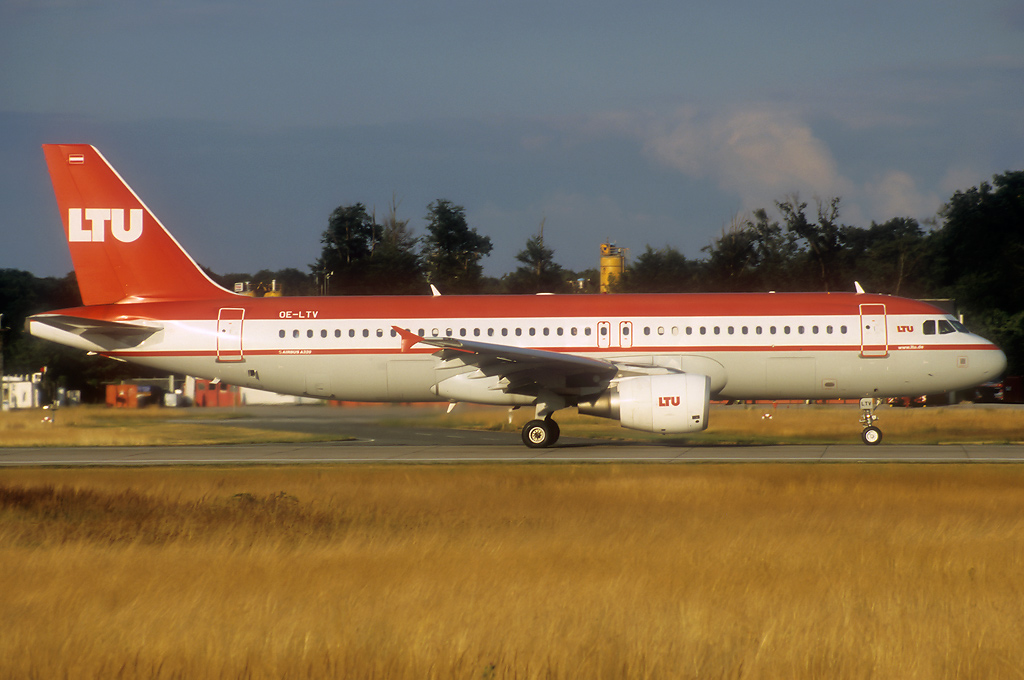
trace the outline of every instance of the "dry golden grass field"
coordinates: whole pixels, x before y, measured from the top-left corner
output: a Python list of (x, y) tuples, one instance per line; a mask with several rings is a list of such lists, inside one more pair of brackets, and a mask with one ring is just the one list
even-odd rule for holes
[(6, 469), (0, 477), (0, 678), (1021, 678), (1024, 663), (1024, 468), (1007, 465), (534, 465), (371, 466), (144, 469)]
[[(236, 419), (230, 410), (212, 409), (192, 412), (154, 407), (142, 409), (114, 409), (102, 406), (80, 406), (53, 411), (36, 409), (0, 412), (0, 446), (126, 446), (149, 445), (205, 445), (280, 442), (321, 441), (322, 436), (259, 429), (258, 419), (252, 419), (252, 427), (241, 428), (227, 427), (209, 421), (223, 421)], [(44, 416), (51, 416), (52, 422), (44, 422)]]

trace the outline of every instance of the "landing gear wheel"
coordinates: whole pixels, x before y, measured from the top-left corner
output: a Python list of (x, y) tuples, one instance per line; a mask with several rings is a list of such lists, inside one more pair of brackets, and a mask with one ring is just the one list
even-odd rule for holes
[(558, 440), (560, 436), (560, 429), (557, 422), (550, 418), (546, 418), (545, 421), (551, 433), (551, 439), (548, 445), (550, 446), (555, 444)]
[(522, 434), (522, 439), (525, 445), (531, 448), (544, 448), (553, 444), (557, 439), (559, 434), (557, 425), (550, 419), (543, 420), (531, 420), (523, 427)]
[(880, 429), (873, 426), (871, 426), (864, 429), (861, 436), (864, 443), (868, 445), (877, 445), (882, 440), (882, 433)]

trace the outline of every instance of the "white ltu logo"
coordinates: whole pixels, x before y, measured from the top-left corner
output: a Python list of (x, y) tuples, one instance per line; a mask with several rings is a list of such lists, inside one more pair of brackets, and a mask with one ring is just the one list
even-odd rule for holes
[[(103, 242), (105, 238), (105, 225), (109, 222), (111, 235), (117, 240), (124, 243), (129, 243), (135, 241), (142, 235), (143, 227), (143, 209), (128, 209), (129, 217), (127, 229), (125, 225), (125, 209), (77, 208), (70, 208), (68, 216), (68, 237), (70, 242)], [(84, 228), (84, 222), (90, 222), (90, 228)]]

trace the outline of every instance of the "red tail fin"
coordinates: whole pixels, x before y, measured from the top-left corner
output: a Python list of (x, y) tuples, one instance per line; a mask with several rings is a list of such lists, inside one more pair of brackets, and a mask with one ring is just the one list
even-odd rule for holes
[(43, 145), (45, 155), (84, 304), (93, 305), (148, 300), (178, 300), (219, 298), (231, 293), (213, 282), (181, 247), (99, 152), (91, 145)]

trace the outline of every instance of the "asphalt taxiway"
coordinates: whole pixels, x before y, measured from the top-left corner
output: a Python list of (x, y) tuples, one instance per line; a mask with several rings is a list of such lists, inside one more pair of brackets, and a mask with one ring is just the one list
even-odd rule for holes
[(0, 466), (105, 466), (396, 463), (460, 463), (483, 462), (520, 463), (566, 462), (581, 463), (633, 462), (642, 463), (837, 462), (1024, 463), (1024, 445), (951, 444), (934, 446), (886, 444), (868, 446), (855, 442), (840, 444), (757, 446), (695, 444), (669, 439), (640, 443), (563, 437), (556, 446), (546, 449), (529, 449), (521, 443), (519, 433), (458, 430), (386, 424), (404, 413), (389, 408), (330, 409), (322, 407), (255, 407), (241, 411), (242, 419), (210, 421), (224, 425), (353, 437), (347, 441), (315, 443), (200, 446), (156, 446), (49, 448), (0, 448)]

